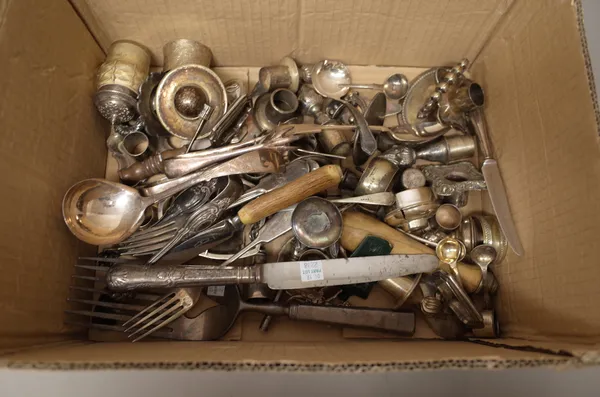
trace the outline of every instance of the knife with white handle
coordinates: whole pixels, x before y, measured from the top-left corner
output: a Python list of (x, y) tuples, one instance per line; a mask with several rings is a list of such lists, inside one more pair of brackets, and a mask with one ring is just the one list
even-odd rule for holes
[(146, 288), (168, 288), (234, 284), (265, 283), (272, 289), (294, 289), (333, 286), (377, 281), (420, 273), (429, 273), (438, 268), (439, 261), (436, 256), (429, 254), (421, 254), (409, 255), (400, 254), (394, 255), (309, 261), (269, 263), (255, 266), (244, 267), (228, 266), (160, 265), (149, 266), (130, 264), (118, 264), (107, 270), (106, 277), (107, 288), (116, 291), (128, 291)]
[(518, 255), (523, 255), (524, 250), (518, 235), (510, 210), (505, 187), (499, 169), (498, 164), (494, 158), (490, 139), (487, 129), (482, 107), (470, 112), (470, 119), (480, 143), (480, 147), (484, 157), (484, 161), (482, 167), (482, 172), (485, 180), (492, 205), (500, 226), (512, 250)]

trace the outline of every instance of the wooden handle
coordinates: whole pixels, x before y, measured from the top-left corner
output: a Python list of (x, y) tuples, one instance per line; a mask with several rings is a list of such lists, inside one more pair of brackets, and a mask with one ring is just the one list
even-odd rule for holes
[(327, 165), (300, 177), (295, 180), (260, 197), (247, 204), (239, 210), (238, 215), (243, 224), (251, 224), (256, 222), (279, 211), (299, 202), (304, 199), (335, 186), (339, 184), (342, 178), (342, 169), (337, 165)]
[(415, 314), (400, 312), (392, 310), (362, 308), (352, 307), (343, 307), (314, 305), (292, 304), (289, 308), (289, 318), (296, 320), (302, 320), (320, 322), (331, 324), (375, 329), (383, 331), (389, 331), (412, 337), (415, 331)]
[(148, 178), (156, 174), (162, 173), (164, 171), (163, 166), (163, 161), (185, 153), (186, 146), (178, 149), (172, 149), (164, 151), (157, 155), (152, 156), (141, 162), (137, 162), (130, 166), (118, 171), (119, 177), (122, 181), (133, 182), (138, 182)]
[[(364, 213), (347, 211), (343, 213), (343, 230), (340, 242), (344, 248), (351, 251), (355, 250), (363, 239), (367, 236), (376, 236), (384, 239), (391, 243), (393, 247), (391, 254), (435, 254), (434, 250), (407, 236), (384, 223)], [(479, 267), (462, 263), (458, 263), (458, 268), (464, 286), (467, 292), (472, 293), (478, 288), (481, 280), (481, 271)], [(448, 265), (441, 264), (442, 269), (450, 273), (452, 272)]]

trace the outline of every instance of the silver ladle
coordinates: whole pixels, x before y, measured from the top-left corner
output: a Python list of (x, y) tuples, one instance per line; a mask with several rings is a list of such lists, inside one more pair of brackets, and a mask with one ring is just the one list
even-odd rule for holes
[(383, 84), (338, 84), (338, 87), (360, 89), (369, 89), (382, 91), (388, 99), (395, 100), (399, 100), (405, 97), (408, 91), (409, 83), (405, 75), (397, 73), (388, 77)]
[(472, 261), (481, 268), (482, 275), (481, 288), (483, 288), (484, 295), (484, 299), (486, 303), (486, 308), (489, 300), (489, 292), (485, 281), (487, 278), (488, 266), (493, 263), (496, 259), (497, 255), (497, 251), (493, 246), (489, 245), (479, 245), (471, 250), (470, 255)]
[(278, 153), (267, 150), (258, 150), (241, 156), (203, 171), (199, 171), (176, 180), (171, 180), (143, 190), (152, 192), (144, 197), (134, 188), (118, 183), (102, 179), (89, 179), (81, 181), (72, 186), (66, 193), (62, 203), (63, 217), (71, 232), (79, 239), (93, 245), (112, 245), (124, 240), (136, 231), (143, 221), (146, 208), (153, 204), (169, 197), (201, 182), (220, 176), (238, 174), (246, 172), (276, 172), (278, 167), (282, 162)]

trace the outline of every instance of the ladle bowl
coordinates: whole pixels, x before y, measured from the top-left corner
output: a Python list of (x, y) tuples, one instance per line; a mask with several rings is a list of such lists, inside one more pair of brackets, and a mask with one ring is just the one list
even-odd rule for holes
[(394, 100), (399, 100), (405, 97), (408, 91), (409, 85), (408, 80), (405, 75), (397, 73), (398, 74), (393, 74), (387, 78), (383, 85), (383, 91), (387, 98)]
[(143, 222), (145, 209), (155, 201), (150, 198), (143, 198), (136, 189), (125, 185), (101, 179), (88, 179), (77, 183), (68, 190), (63, 200), (62, 207), (64, 220), (73, 234), (81, 240), (94, 245), (107, 245), (116, 243), (130, 236)]

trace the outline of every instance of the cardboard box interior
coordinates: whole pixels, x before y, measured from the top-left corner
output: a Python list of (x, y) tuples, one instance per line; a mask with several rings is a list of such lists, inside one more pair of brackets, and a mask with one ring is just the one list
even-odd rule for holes
[[(23, 0), (0, 2), (0, 127), (0, 169), (4, 176), (0, 225), (0, 352), (5, 351), (5, 365), (68, 368), (89, 365), (127, 365), (156, 363), (202, 367), (220, 363), (225, 366), (244, 361), (261, 369), (281, 361), (280, 368), (427, 368), (445, 366), (504, 367), (514, 365), (553, 365), (589, 357), (600, 342), (600, 313), (595, 306), (600, 297), (600, 279), (595, 238), (600, 232), (600, 160), (595, 90), (587, 56), (579, 3), (566, 0), (529, 1), (521, 0), (352, 1), (341, 3), (327, 0), (194, 1), (151, 0), (146, 2), (71, 0), (44, 2)], [(314, 325), (281, 322), (267, 337), (254, 331), (256, 319), (249, 316), (240, 331), (241, 342), (188, 343), (184, 342), (97, 344), (82, 341), (86, 332), (63, 324), (67, 290), (77, 256), (93, 253), (95, 248), (78, 241), (66, 229), (59, 209), (64, 192), (77, 180), (104, 175), (106, 164), (105, 141), (107, 126), (93, 107), (94, 73), (111, 41), (130, 38), (150, 47), (156, 67), (162, 62), (161, 47), (167, 41), (182, 37), (197, 39), (212, 48), (218, 73), (244, 75), (252, 85), (259, 66), (271, 64), (290, 53), (301, 63), (336, 57), (350, 64), (387, 66), (352, 67), (355, 81), (373, 82), (399, 69), (411, 78), (427, 67), (449, 64), (465, 56), (473, 61), (472, 74), (486, 91), (486, 115), (514, 217), (526, 254), (520, 258), (511, 253), (495, 270), (501, 286), (496, 304), (505, 338), (482, 344), (440, 341), (350, 340), (343, 330)], [(492, 212), (485, 195), (475, 203), (487, 212)]]

